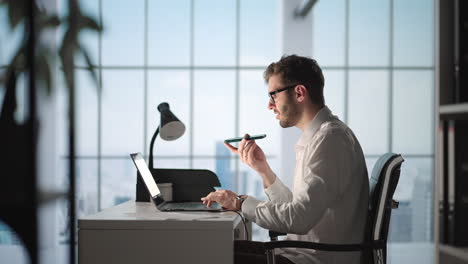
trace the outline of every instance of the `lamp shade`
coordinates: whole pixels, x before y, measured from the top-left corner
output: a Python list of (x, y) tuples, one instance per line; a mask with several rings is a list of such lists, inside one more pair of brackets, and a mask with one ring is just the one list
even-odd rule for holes
[(184, 134), (185, 130), (185, 125), (170, 111), (169, 104), (165, 102), (158, 105), (158, 109), (160, 113), (161, 118), (160, 125), (160, 137), (165, 140), (168, 141), (176, 140)]

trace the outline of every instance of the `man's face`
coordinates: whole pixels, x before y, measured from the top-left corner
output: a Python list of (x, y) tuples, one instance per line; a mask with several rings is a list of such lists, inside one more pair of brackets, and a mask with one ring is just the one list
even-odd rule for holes
[[(293, 88), (280, 92), (272, 96), (274, 100), (270, 100), (268, 104), (268, 109), (273, 110), (276, 115), (276, 118), (279, 119), (280, 126), (284, 128), (295, 126), (299, 120), (299, 107), (294, 99), (294, 88)], [(274, 75), (269, 78), (268, 85), (268, 92), (273, 92), (286, 87), (283, 85), (280, 76)]]

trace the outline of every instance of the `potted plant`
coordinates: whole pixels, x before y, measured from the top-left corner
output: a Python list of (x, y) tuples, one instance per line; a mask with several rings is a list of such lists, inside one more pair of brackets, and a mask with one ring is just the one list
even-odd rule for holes
[[(32, 263), (38, 263), (38, 206), (48, 200), (53, 199), (66, 195), (70, 206), (70, 235), (70, 262), (74, 263), (76, 258), (75, 251), (76, 236), (75, 231), (75, 116), (75, 79), (74, 68), (75, 56), (80, 55), (84, 57), (90, 72), (97, 84), (97, 78), (93, 70), (92, 60), (83, 46), (79, 41), (80, 32), (84, 30), (100, 31), (101, 27), (94, 19), (82, 13), (77, 0), (66, 0), (68, 5), (68, 14), (65, 18), (48, 13), (43, 5), (44, 1), (28, 0), (0, 0), (0, 8), (7, 8), (9, 27), (13, 29), (24, 26), (23, 38), (14, 55), (4, 71), (0, 76), (0, 88), (5, 88), (0, 114), (0, 167), (2, 172), (0, 178), (0, 219), (8, 224), (18, 235), (23, 242), (26, 248)], [(57, 58), (59, 58), (68, 93), (67, 101), (68, 107), (68, 151), (69, 186), (67, 194), (47, 193), (39, 193), (37, 186), (37, 139), (41, 130), (40, 123), (37, 113), (37, 92), (41, 89), (45, 89), (48, 94), (53, 93), (52, 75), (54, 71), (52, 66)], [(26, 121), (18, 122), (15, 118), (15, 113), (18, 109), (17, 96), (18, 86), (18, 78), (22, 75), (27, 76), (27, 87), (26, 106), (21, 106), (28, 109)], [(63, 39), (57, 48), (43, 39), (48, 30), (56, 30), (60, 25), (66, 29)]]

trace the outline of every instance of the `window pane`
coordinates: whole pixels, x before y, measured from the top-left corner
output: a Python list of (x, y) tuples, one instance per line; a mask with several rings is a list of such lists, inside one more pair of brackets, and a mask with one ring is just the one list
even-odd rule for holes
[(389, 63), (389, 1), (359, 0), (354, 0), (350, 2), (350, 9), (349, 58), (350, 65), (356, 66), (387, 66)]
[(103, 26), (104, 28), (102, 36), (102, 61), (103, 65), (143, 65), (144, 47), (144, 1), (140, 0), (133, 1), (123, 0), (102, 0), (103, 16)]
[(224, 150), (227, 150), (222, 142), (217, 142), (217, 150), (216, 154), (221, 157), (215, 159), (207, 158), (195, 158), (193, 162), (193, 167), (196, 169), (206, 169), (212, 171), (217, 175), (219, 180), (221, 184), (221, 188), (229, 190), (236, 191), (235, 180), (235, 159), (225, 158), (230, 155)]
[(68, 200), (69, 199), (62, 199), (58, 201), (58, 208), (57, 212), (59, 235), (58, 239), (59, 241), (59, 245), (61, 246), (65, 245), (69, 246), (70, 236), (70, 219), (69, 210), (70, 206)]
[[(62, 203), (67, 199), (65, 198), (52, 202), (43, 203), (37, 208), (38, 224), (38, 241), (40, 241), (41, 246), (38, 251), (38, 263), (69, 263), (69, 246), (64, 244), (60, 236), (64, 230), (64, 223), (59, 220), (60, 215), (64, 212), (68, 212), (67, 208), (62, 205), (67, 205), (67, 203)], [(10, 261), (5, 261), (3, 251), (0, 255), (2, 256), (2, 263), (11, 264), (21, 263), (23, 262)], [(33, 262), (24, 262), (28, 264)], [(70, 219), (62, 219), (66, 221)], [(65, 230), (65, 232), (69, 232), (69, 230)]]
[[(63, 74), (57, 74), (57, 89), (56, 90), (58, 99), (57, 114), (58, 123), (57, 126), (57, 147), (60, 158), (65, 158), (68, 154), (68, 119), (69, 121), (68, 112), (68, 94), (66, 86), (64, 79)], [(76, 79), (77, 93), (81, 93), (80, 84), (80, 73), (77, 71), (75, 71), (76, 75)], [(81, 136), (78, 131), (76, 140), (77, 148), (77, 153), (81, 152), (80, 151), (79, 146), (81, 140)], [(79, 100), (77, 97), (77, 112), (79, 112)], [(78, 113), (76, 122), (80, 123)], [(66, 173), (61, 175), (66, 176)], [(83, 141), (84, 145), (87, 144)], [(78, 124), (75, 125), (79, 126)], [(76, 96), (79, 97), (79, 95)]]
[(102, 150), (102, 155), (121, 156), (128, 157), (129, 153), (143, 151), (143, 126), (144, 118), (143, 111), (145, 111), (143, 103), (143, 72), (137, 71), (105, 70), (103, 74), (102, 117), (102, 134), (101, 138)]
[(235, 92), (235, 75), (234, 71), (195, 71), (194, 76), (194, 90), (193, 137), (194, 155), (214, 155), (216, 151), (216, 143), (224, 141), (224, 139), (232, 137), (235, 132)]
[(365, 157), (366, 164), (368, 173), (368, 177), (369, 179), (371, 178), (373, 169), (378, 158), (379, 157), (375, 157), (373, 156), (371, 157)]
[(390, 223), (390, 229), (389, 240), (396, 242), (406, 242), (410, 241), (417, 242), (428, 242), (432, 240), (432, 222), (433, 218), (432, 197), (433, 158), (413, 158), (407, 157), (403, 154), (405, 161), (402, 166), (400, 179), (394, 197), (395, 200), (399, 201), (401, 206), (396, 210), (392, 210), (392, 220)]
[(76, 174), (77, 188), (76, 192), (77, 198), (77, 213), (78, 217), (86, 216), (98, 212), (98, 172), (98, 159), (79, 159), (75, 161), (77, 167)]
[(26, 263), (30, 263), (29, 255), (27, 251), (25, 246), (16, 233), (8, 224), (0, 220), (0, 251), (2, 254), (2, 262), (7, 263), (19, 263), (17, 264)]
[(393, 127), (392, 132), (393, 142), (392, 151), (397, 153), (418, 154), (433, 154), (433, 118), (434, 114), (433, 81), (434, 83), (432, 71), (415, 71), (394, 71), (394, 78), (393, 101)]
[(29, 110), (28, 96), (29, 92), (29, 81), (28, 77), (26, 73), (22, 73), (17, 75), (16, 86), (16, 110), (13, 114), (13, 117), (18, 124), (23, 124), (28, 120)]
[(150, 65), (189, 65), (190, 53), (190, 4), (190, 0), (168, 1), (156, 0), (158, 1), (148, 1), (148, 60)]
[[(93, 18), (96, 18), (96, 21), (98, 21), (97, 19), (99, 15), (99, 0), (98, 1), (94, 0), (77, 0), (78, 3), (82, 13)], [(66, 17), (69, 13), (69, 9), (68, 0), (57, 0), (57, 10), (59, 10), (60, 15)]]
[[(93, 64), (98, 64), (98, 39), (99, 33), (95, 31), (89, 30), (82, 30), (79, 34), (79, 41), (81, 45), (85, 48), (92, 59)], [(97, 23), (99, 23), (99, 1), (93, 0), (79, 0), (78, 3), (81, 10), (82, 14), (88, 16), (93, 19)], [(60, 15), (64, 17), (68, 16), (68, 0), (58, 0), (58, 8), (61, 13)], [(58, 44), (61, 46), (65, 32), (67, 25), (63, 24), (59, 26), (58, 35)], [(76, 65), (83, 66), (87, 66), (86, 61), (83, 56), (80, 55), (75, 57), (75, 61)]]
[(344, 120), (344, 105), (345, 95), (344, 90), (345, 86), (344, 77), (344, 70), (323, 70), (324, 77), (325, 81), (324, 94), (326, 104), (334, 114), (340, 118), (340, 120)]
[[(98, 153), (98, 97), (99, 89), (90, 76), (89, 72), (85, 70), (75, 69), (75, 86), (76, 92), (75, 96), (76, 102), (75, 119), (76, 143), (76, 156), (92, 156), (97, 157)], [(58, 103), (56, 117), (57, 115), (57, 141), (58, 157), (64, 161), (59, 170), (58, 175), (62, 175), (66, 181), (68, 173), (68, 166), (66, 161), (69, 154), (68, 149), (69, 146), (68, 141), (69, 132), (68, 123), (69, 118), (68, 113), (68, 92), (63, 75), (61, 72), (57, 76), (57, 89), (54, 91), (57, 93)]]
[[(75, 160), (76, 170), (76, 182), (77, 186), (76, 193), (76, 203), (77, 217), (80, 217), (96, 213), (99, 209), (98, 204), (98, 168), (98, 159), (85, 159), (79, 158)], [(69, 220), (69, 206), (68, 199), (59, 199), (58, 208), (54, 209), (57, 213), (58, 222), (59, 244), (68, 244), (70, 231)], [(69, 177), (68, 179), (69, 172), (68, 159), (64, 157), (59, 160), (57, 172), (58, 177), (56, 181), (57, 185), (62, 187), (64, 191), (68, 191), (69, 183)]]
[(136, 185), (136, 180), (137, 174), (136, 169), (130, 158), (124, 158), (120, 159), (105, 159), (101, 161), (101, 175), (102, 179), (101, 200), (101, 205), (102, 209), (109, 208), (126, 201), (135, 199)]
[(267, 134), (266, 138), (257, 141), (257, 143), (263, 150), (267, 156), (277, 156), (280, 150), (280, 139), (279, 134), (281, 129), (273, 111), (267, 109), (269, 98), (267, 92), (267, 86), (263, 79), (263, 71), (253, 71), (245, 70), (240, 72), (240, 106), (239, 110), (240, 122), (239, 127), (240, 131), (238, 135), (231, 135), (234, 136), (242, 136), (247, 133), (251, 135), (262, 134)]
[[(239, 193), (250, 195), (260, 200), (267, 201), (268, 200), (264, 192), (263, 183), (261, 177), (251, 168), (247, 165), (239, 161)], [(269, 164), (278, 167), (279, 163), (279, 159), (271, 158), (273, 159), (268, 159)], [(272, 168), (275, 173), (279, 171)]]
[[(216, 173), (216, 159), (212, 158), (196, 157), (194, 157), (193, 162), (193, 168), (196, 169), (206, 169), (212, 171)], [(218, 178), (220, 178), (219, 175)]]
[(231, 153), (220, 140), (219, 142), (216, 142), (216, 148), (215, 171), (221, 183), (222, 188), (231, 190), (235, 191), (236, 187), (235, 180), (235, 168), (236, 164), (234, 159), (231, 159)]
[[(97, 65), (99, 61), (98, 44), (99, 32), (88, 30), (82, 30), (79, 35), (79, 41), (83, 46), (85, 50), (87, 50), (88, 54), (91, 58), (93, 64)], [(99, 23), (99, 1), (93, 0), (80, 0), (79, 2), (83, 14), (93, 18), (96, 23)], [(76, 57), (76, 61), (77, 65), (86, 65), (87, 67), (86, 61), (84, 57), (80, 55)]]
[[(62, 245), (69, 244), (70, 236), (70, 210), (69, 212), (70, 206), (68, 199), (59, 199), (57, 204), (58, 240), (59, 244)], [(62, 191), (67, 192), (69, 188), (69, 176), (70, 172), (69, 167), (69, 161), (66, 156), (62, 156), (59, 160), (57, 166), (57, 177), (56, 181), (58, 186), (62, 187)], [(75, 169), (76, 180), (78, 181), (79, 176), (79, 161), (75, 160), (76, 171)], [(66, 152), (65, 155), (69, 155)], [(76, 187), (79, 188), (79, 186)]]
[(389, 95), (388, 82), (388, 71), (350, 71), (349, 76), (349, 124), (360, 142), (365, 154), (381, 154), (388, 151), (388, 99)]
[(393, 2), (395, 10), (394, 12), (394, 65), (399, 66), (433, 66), (434, 42), (434, 18), (433, 1), (429, 0), (415, 0), (411, 1), (397, 0)]
[(236, 31), (236, 1), (232, 0), (221, 1), (213, 0), (198, 0), (194, 2), (195, 13), (194, 22), (194, 57), (196, 65), (235, 65), (235, 45), (236, 41), (235, 37)]
[(4, 41), (0, 41), (0, 66), (5, 65), (9, 65), (11, 60), (14, 56), (20, 45), (22, 40), (22, 35), (24, 31), (23, 23), (18, 24), (14, 30), (11, 29), (8, 20), (8, 14), (7, 9), (5, 5), (0, 5), (0, 39)]
[(321, 66), (343, 66), (345, 61), (345, 0), (329, 0), (325, 1), (318, 1), (313, 8), (313, 55)]
[(149, 71), (148, 78), (148, 84), (147, 127), (147, 143), (149, 148), (150, 141), (156, 129), (160, 124), (160, 113), (157, 109), (158, 105), (163, 102), (167, 102), (171, 110), (184, 124), (186, 128), (185, 134), (179, 139), (172, 141), (164, 141), (158, 136), (154, 145), (153, 157), (171, 155), (189, 155), (189, 144), (191, 128), (190, 125), (190, 90), (189, 71), (176, 71), (162, 70), (160, 71)]
[[(390, 242), (388, 244), (388, 263), (437, 263), (435, 260), (435, 254), (438, 253), (433, 242), (398, 242), (394, 243)], [(393, 214), (392, 217), (393, 220)]]
[[(268, 200), (264, 192), (263, 183), (260, 176), (248, 166), (239, 161), (239, 173), (238, 177), (239, 181), (238, 189), (237, 193), (242, 194), (246, 194), (254, 197), (260, 200), (267, 201)], [(252, 223), (252, 241), (269, 241), (268, 231), (254, 223)], [(279, 172), (280, 160), (277, 158), (268, 158), (268, 161), (274, 172)]]
[[(98, 152), (98, 97), (99, 89), (96, 84), (92, 79), (88, 71), (80, 70), (76, 70), (76, 107), (76, 126), (78, 138), (77, 139), (77, 155), (87, 155), (96, 156)], [(68, 113), (68, 110), (64, 109), (64, 113)], [(67, 116), (64, 120), (68, 120)], [(69, 105), (66, 102), (65, 105)]]
[(252, 65), (263, 66), (279, 59), (280, 51), (280, 39), (279, 30), (274, 30), (280, 28), (279, 5), (279, 1), (263, 0), (252, 1), (250, 0), (241, 0), (240, 5), (240, 65)]
[(190, 169), (190, 162), (188, 158), (178, 158), (176, 159), (168, 157), (169, 158), (163, 157), (157, 157), (157, 155), (154, 159), (154, 164), (155, 168), (169, 168), (174, 169), (172, 168), (181, 169)]
[[(410, 201), (406, 200), (401, 200), (403, 201), (398, 200), (399, 204), (398, 210), (393, 210), (392, 213), (390, 225), (389, 230), (389, 241), (399, 243), (404, 242), (408, 242), (412, 241), (412, 212), (412, 208), (410, 204)], [(401, 181), (399, 185), (401, 186)]]

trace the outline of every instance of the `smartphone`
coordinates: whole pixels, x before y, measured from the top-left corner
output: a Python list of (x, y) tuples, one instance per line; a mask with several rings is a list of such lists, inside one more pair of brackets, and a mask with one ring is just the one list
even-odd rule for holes
[[(234, 138), (230, 138), (223, 141), (226, 143), (239, 142), (243, 139), (245, 138), (243, 137), (236, 137)], [(260, 135), (255, 135), (251, 136), (248, 138), (246, 139), (249, 140), (254, 140), (261, 139), (266, 137), (266, 134), (258, 134)]]

